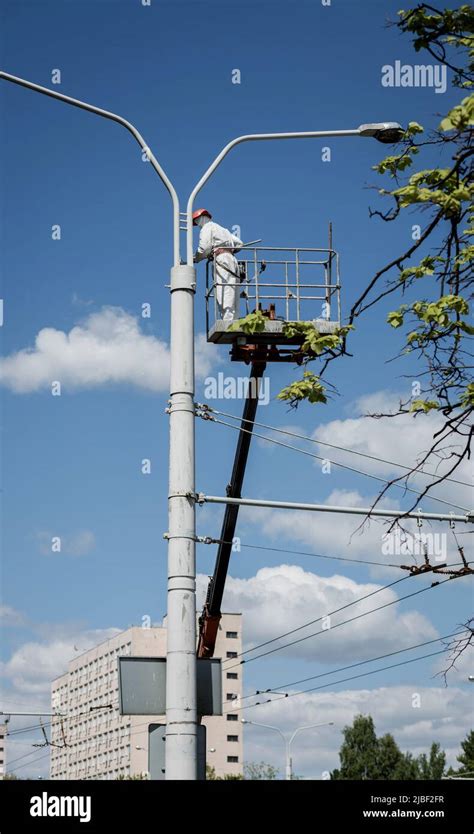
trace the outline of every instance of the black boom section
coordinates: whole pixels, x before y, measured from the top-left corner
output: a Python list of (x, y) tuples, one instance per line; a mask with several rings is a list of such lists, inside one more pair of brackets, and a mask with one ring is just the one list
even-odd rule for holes
[[(221, 606), (239, 510), (239, 506), (226, 504), (214, 571), (209, 584), (206, 601), (200, 620), (200, 633), (198, 651), (199, 657), (209, 657), (213, 655), (218, 626), (221, 615)], [(231, 479), (226, 489), (227, 497), (240, 498), (252, 436), (253, 424), (257, 412), (260, 383), (267, 364), (261, 360), (252, 363), (249, 378), (249, 382), (236, 449)]]

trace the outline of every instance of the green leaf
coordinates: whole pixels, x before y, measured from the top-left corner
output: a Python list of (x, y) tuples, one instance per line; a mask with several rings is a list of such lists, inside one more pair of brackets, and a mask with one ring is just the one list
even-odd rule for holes
[(229, 329), (231, 331), (242, 331), (248, 334), (253, 334), (259, 332), (263, 332), (265, 329), (265, 324), (268, 319), (263, 314), (260, 310), (258, 310), (234, 322)]
[(465, 391), (460, 398), (460, 402), (466, 407), (474, 407), (474, 383), (469, 383)]
[(437, 410), (439, 407), (439, 403), (435, 401), (426, 401), (420, 399), (412, 402), (410, 406), (410, 412), (414, 412), (421, 411), (427, 413), (432, 410)]
[(391, 311), (387, 317), (387, 321), (392, 327), (397, 328), (402, 325), (404, 321), (404, 317), (403, 312), (399, 311)]
[(291, 406), (295, 409), (302, 401), (306, 400), (310, 403), (326, 403), (327, 399), (324, 387), (320, 381), (318, 376), (306, 370), (303, 374), (303, 379), (294, 382), (285, 388), (277, 395), (277, 399), (289, 401)]

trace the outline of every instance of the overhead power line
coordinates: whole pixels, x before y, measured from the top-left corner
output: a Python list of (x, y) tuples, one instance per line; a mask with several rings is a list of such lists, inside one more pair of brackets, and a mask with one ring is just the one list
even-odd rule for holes
[(246, 700), (251, 698), (280, 690), (285, 690), (293, 686), (300, 685), (307, 682), (348, 670), (354, 668), (372, 663), (403, 653), (464, 634), (466, 632), (461, 630), (450, 634), (390, 652), (378, 656), (324, 672), (298, 680), (274, 686), (269, 689), (262, 689), (255, 693), (244, 696), (241, 700)]
[[(375, 595), (393, 587), (406, 579), (410, 578), (410, 573), (391, 583), (380, 587), (366, 595), (358, 598), (331, 612), (313, 620), (307, 622), (284, 633), (261, 643), (238, 654), (238, 658), (264, 647), (278, 640), (282, 639), (319, 622), (326, 616), (331, 616), (344, 610)], [(456, 563), (451, 563), (450, 567), (455, 567), (464, 563), (458, 562)], [(436, 585), (444, 584), (447, 580), (442, 581)], [(426, 590), (433, 586), (431, 585), (421, 590)], [(403, 597), (398, 599), (400, 600), (408, 597)], [(472, 562), (467, 563), (472, 565)]]
[[(257, 421), (251, 420), (212, 408), (206, 404), (206, 409), (212, 413), (231, 418), (240, 422), (246, 422), (267, 429), (271, 431), (300, 439), (323, 446), (371, 460), (405, 470), (412, 474), (419, 474), (436, 479), (438, 475), (434, 473), (423, 470), (415, 469), (411, 467), (373, 455), (324, 441), (302, 434), (279, 428)], [(450, 477), (445, 477), (444, 481), (453, 483), (471, 488), (473, 485)]]
[[(299, 453), (314, 459), (316, 459), (372, 479), (382, 483), (419, 496), (424, 494), (408, 486), (394, 482), (393, 484), (387, 479), (342, 463), (325, 458), (317, 454), (283, 442), (242, 427), (211, 417), (206, 417), (213, 422), (228, 427), (236, 431), (248, 433), (255, 437), (259, 438), (276, 445)], [(426, 497), (439, 503), (468, 512), (470, 511), (466, 508), (455, 503), (430, 494)]]
[[(389, 670), (403, 666), (443, 654), (447, 653), (451, 650), (448, 648), (442, 650), (424, 655), (416, 658), (410, 659), (378, 669), (352, 676), (315, 687), (293, 693), (289, 693), (271, 700), (272, 703), (283, 699), (295, 697), (304, 694), (320, 690), (326, 688), (330, 688), (339, 684), (376, 674), (380, 672)], [(238, 707), (232, 710), (227, 710), (227, 712), (239, 712), (244, 710), (262, 706), (262, 702), (255, 704), (245, 705), (242, 707)]]
[[(10, 773), (14, 773), (18, 770), (24, 767), (36, 764), (39, 761), (49, 756), (49, 752), (47, 752), (36, 758), (17, 767), (10, 771), (10, 769), (7, 774), (7, 775)], [(32, 754), (27, 754), (30, 755)]]
[[(246, 660), (243, 660), (229, 667), (226, 667), (226, 671), (241, 665), (250, 663), (260, 658), (295, 645), (322, 634), (333, 632), (337, 628), (355, 621), (404, 600), (414, 597), (432, 589), (443, 585), (447, 582), (451, 581), (451, 576), (444, 580), (420, 589), (402, 597), (398, 597), (382, 605), (368, 611), (364, 612), (349, 619), (333, 625), (328, 629), (323, 629), (319, 631), (277, 647), (268, 650)], [(391, 584), (359, 599), (348, 604), (337, 610), (324, 615), (279, 637), (277, 637), (252, 649), (246, 650), (246, 653), (257, 649), (307, 627), (328, 617), (370, 596), (387, 589), (409, 577), (402, 577), (402, 578)]]
[[(352, 558), (348, 557), (343, 557), (297, 550), (292, 550), (265, 545), (256, 545), (240, 541), (239, 546), (245, 548), (268, 551), (297, 556), (305, 556), (330, 560), (341, 561), (356, 564), (368, 565), (400, 569), (400, 564)], [(214, 539), (206, 536), (204, 540), (199, 540), (199, 543), (210, 544), (221, 544), (219, 543), (233, 544), (233, 542), (225, 542), (219, 539)], [(463, 563), (448, 563), (446, 567), (454, 567)]]
[[(331, 616), (384, 591), (390, 589), (396, 585), (410, 578), (410, 576), (406, 575), (384, 586), (379, 587), (365, 595), (356, 599), (333, 611), (305, 623), (286, 632), (239, 653), (237, 657), (239, 658), (266, 646), (276, 641), (280, 640), (319, 622), (325, 617)], [(232, 664), (235, 666), (240, 664)]]

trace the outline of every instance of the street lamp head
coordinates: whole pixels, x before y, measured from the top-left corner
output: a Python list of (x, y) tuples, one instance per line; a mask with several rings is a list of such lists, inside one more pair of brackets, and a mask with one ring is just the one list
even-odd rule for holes
[(359, 135), (364, 136), (372, 137), (385, 144), (392, 144), (401, 140), (405, 132), (399, 123), (393, 122), (386, 122), (384, 123), (376, 123), (364, 124), (359, 127)]

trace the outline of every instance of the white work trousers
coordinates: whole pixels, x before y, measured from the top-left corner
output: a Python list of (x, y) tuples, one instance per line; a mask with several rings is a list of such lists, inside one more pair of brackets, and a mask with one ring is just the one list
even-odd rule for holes
[(229, 252), (220, 254), (215, 257), (214, 269), (216, 288), (216, 295), (219, 317), (225, 321), (233, 321), (239, 314), (240, 283), (238, 275), (238, 263), (235, 257)]

